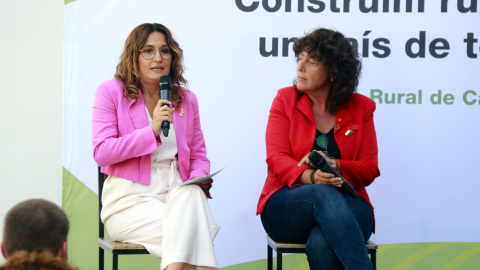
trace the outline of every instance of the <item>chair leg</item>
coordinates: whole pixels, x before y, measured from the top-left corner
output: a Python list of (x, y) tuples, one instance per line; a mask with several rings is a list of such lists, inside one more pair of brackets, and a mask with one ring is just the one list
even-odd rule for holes
[(112, 270), (118, 270), (118, 254), (114, 252), (112, 254)]
[(99, 270), (104, 270), (104, 251), (103, 249), (99, 247)]
[(277, 251), (277, 270), (282, 270), (282, 253)]
[(371, 260), (373, 268), (374, 269), (376, 269), (376, 250), (374, 250), (373, 252), (372, 250), (371, 256)]
[(272, 248), (268, 245), (267, 244), (268, 250), (267, 255), (268, 253), (267, 265), (267, 269), (269, 270), (273, 270), (273, 253)]

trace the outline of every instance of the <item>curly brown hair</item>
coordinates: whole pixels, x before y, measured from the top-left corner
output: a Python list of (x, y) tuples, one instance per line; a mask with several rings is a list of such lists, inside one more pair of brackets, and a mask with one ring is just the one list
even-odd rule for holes
[(184, 91), (181, 85), (187, 86), (187, 81), (183, 76), (185, 69), (183, 62), (183, 52), (179, 45), (174, 39), (169, 29), (162, 24), (154, 23), (146, 23), (138, 26), (130, 33), (125, 43), (125, 46), (116, 69), (115, 78), (123, 82), (124, 86), (124, 90), (130, 99), (136, 99), (138, 96), (138, 90), (141, 86), (140, 79), (138, 73), (138, 58), (141, 50), (145, 44), (150, 34), (154, 32), (159, 32), (164, 34), (166, 39), (167, 45), (172, 49), (172, 62), (169, 75), (172, 82), (172, 91), (171, 95), (172, 101), (175, 105), (179, 105), (181, 103)]
[(19, 251), (10, 256), (9, 256), (5, 264), (0, 266), (0, 270), (74, 270), (78, 269), (69, 264), (64, 260), (57, 256), (55, 256), (50, 252), (40, 252), (42, 253), (35, 252)]
[[(332, 79), (330, 91), (327, 101), (327, 111), (334, 113), (339, 110), (339, 106), (348, 103), (357, 89), (361, 72), (361, 68), (362, 64), (357, 51), (352, 44), (342, 33), (324, 28), (319, 28), (301, 38), (297, 39), (294, 43), (293, 48), (296, 58), (304, 51), (311, 57), (322, 63), (326, 68), (328, 77)], [(298, 88), (299, 94), (303, 94)], [(294, 84), (296, 87), (296, 80)]]

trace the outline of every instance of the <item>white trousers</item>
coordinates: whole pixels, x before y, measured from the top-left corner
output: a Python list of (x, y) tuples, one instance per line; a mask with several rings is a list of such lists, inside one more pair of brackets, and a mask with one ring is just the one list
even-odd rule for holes
[(161, 269), (165, 269), (170, 263), (181, 262), (186, 263), (185, 269), (218, 269), (214, 252), (213, 241), (220, 227), (214, 220), (210, 211), (205, 193), (198, 185), (190, 185), (178, 186), (179, 173), (174, 160), (171, 166), (157, 166), (157, 173), (164, 174), (163, 178), (169, 178), (169, 181), (153, 181), (147, 186), (117, 177), (110, 177), (106, 180), (103, 195), (105, 212), (102, 209), (102, 219), (111, 237), (116, 240), (142, 244), (154, 256), (162, 259)]

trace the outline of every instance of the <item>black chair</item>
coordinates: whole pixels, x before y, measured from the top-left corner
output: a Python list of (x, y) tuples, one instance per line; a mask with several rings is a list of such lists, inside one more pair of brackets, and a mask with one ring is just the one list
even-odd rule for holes
[(143, 245), (125, 242), (114, 241), (110, 238), (104, 238), (104, 225), (101, 220), (100, 215), (102, 208), (102, 196), (103, 186), (106, 176), (100, 171), (100, 167), (98, 167), (98, 203), (99, 213), (98, 217), (99, 225), (99, 236), (98, 240), (99, 250), (99, 269), (104, 270), (104, 251), (112, 252), (112, 270), (118, 270), (118, 255), (131, 254), (150, 254)]
[[(277, 255), (277, 270), (282, 270), (282, 253), (305, 253), (306, 244), (302, 243), (291, 243), (277, 242), (272, 239), (267, 235), (268, 252), (267, 267), (268, 270), (273, 270), (273, 254), (272, 249), (276, 251)], [(370, 256), (373, 268), (376, 269), (376, 254), (378, 247), (375, 243), (369, 240), (366, 244), (367, 250)]]

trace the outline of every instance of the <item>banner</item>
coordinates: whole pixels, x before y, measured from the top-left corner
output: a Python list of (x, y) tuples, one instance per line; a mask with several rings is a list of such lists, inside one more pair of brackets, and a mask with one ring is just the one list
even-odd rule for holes
[(209, 203), (215, 219), (222, 227), (214, 242), (219, 267), (266, 259), (266, 234), (255, 211), (258, 199), (266, 177), (265, 131), (271, 103), (278, 89), (291, 85), (296, 76), (296, 62), (292, 49), (293, 40), (318, 27), (334, 28), (349, 37), (362, 56), (363, 70), (358, 92), (372, 98), (378, 106), (374, 116), (378, 140), (380, 176), (367, 190), (375, 208), (376, 233), (371, 239), (379, 244), (443, 242), (480, 242), (480, 204), (476, 194), (480, 187), (476, 154), (480, 152), (477, 134), (480, 130), (475, 118), (480, 114), (480, 81), (477, 77), (480, 69), (480, 19), (477, 0), (463, 1), (386, 0), (334, 1), (295, 0), (175, 1), (148, 0), (138, 1), (109, 1), (77, 0), (65, 5), (64, 126), (63, 167), (93, 192), (97, 192), (96, 165), (92, 157), (91, 134), (91, 114), (95, 91), (100, 83), (112, 78), (127, 36), (137, 25), (147, 22), (162, 23), (170, 29), (184, 52), (188, 87), (198, 96), (202, 126), (213, 171), (229, 166), (214, 178), (213, 199)]

